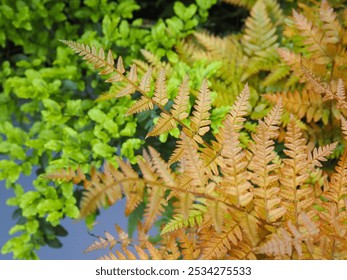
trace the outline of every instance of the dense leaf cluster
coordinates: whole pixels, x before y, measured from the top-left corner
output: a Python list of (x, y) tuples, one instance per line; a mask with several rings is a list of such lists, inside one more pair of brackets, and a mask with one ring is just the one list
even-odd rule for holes
[[(13, 253), (14, 258), (38, 258), (34, 251), (43, 245), (61, 247), (58, 237), (68, 234), (59, 222), (66, 217), (85, 217), (90, 228), (99, 208), (126, 198), (125, 216), (129, 215), (129, 234), (138, 229), (138, 243), (133, 244), (137, 255), (142, 259), (219, 258), (346, 258), (346, 153), (344, 149), (347, 127), (345, 119), (347, 104), (345, 95), (347, 50), (347, 10), (343, 0), (325, 1), (228, 0), (168, 1), (103, 0), (65, 1), (56, 2), (47, 0), (27, 3), (19, 1), (2, 1), (0, 8), (0, 39), (2, 66), (0, 73), (0, 155), (0, 179), (16, 194), (6, 202), (16, 208), (17, 225), (10, 230), (10, 234), (17, 234), (2, 247), (2, 253)], [(120, 243), (122, 249), (106, 258), (135, 259), (135, 254), (126, 248), (132, 241), (118, 226), (119, 241), (108, 233), (88, 249), (92, 250)], [(18, 182), (19, 176), (37, 174), (31, 186), (21, 186)], [(160, 236), (148, 238), (147, 233), (156, 220), (156, 225), (162, 224)], [(89, 64), (82, 64), (58, 40), (68, 45)], [(147, 147), (150, 153), (139, 157), (138, 150)], [(200, 29), (208, 28), (214, 35)]]

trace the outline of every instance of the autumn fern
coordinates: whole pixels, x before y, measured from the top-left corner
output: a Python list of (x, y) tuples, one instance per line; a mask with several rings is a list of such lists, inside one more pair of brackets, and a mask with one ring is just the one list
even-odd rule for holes
[[(210, 117), (211, 101), (207, 80), (203, 82), (192, 107), (189, 102), (188, 77), (184, 78), (174, 100), (170, 103), (166, 90), (166, 72), (162, 69), (155, 78), (149, 71), (139, 76), (135, 66), (126, 71), (119, 57), (117, 67), (99, 51), (77, 43), (65, 42), (102, 72), (107, 68), (106, 75), (119, 76), (116, 83), (121, 83), (120, 95), (138, 93), (137, 102), (141, 101), (132, 113), (149, 110), (155, 106), (162, 112), (159, 120), (147, 136), (157, 136), (174, 128), (181, 130), (170, 160), (165, 161), (161, 154), (151, 147), (138, 157), (137, 166), (118, 159), (118, 167), (107, 162), (101, 171), (93, 170), (89, 179), (81, 177), (86, 187), (81, 204), (81, 216), (88, 215), (104, 205), (112, 205), (123, 197), (126, 201), (125, 215), (132, 213), (141, 202), (145, 205), (143, 218), (138, 226), (138, 238), (131, 239), (117, 226), (118, 238), (112, 238), (109, 234), (92, 244), (89, 249), (117, 246), (104, 259), (289, 259), (345, 259), (347, 250), (347, 219), (346, 204), (347, 158), (346, 153), (341, 157), (334, 174), (321, 173), (322, 165), (336, 148), (337, 142), (320, 147), (310, 148), (300, 128), (300, 122), (292, 115), (284, 131), (280, 131), (283, 106), (281, 98), (264, 119), (258, 121), (258, 126), (251, 135), (251, 139), (246, 146), (240, 140), (247, 117), (250, 99), (250, 90), (247, 84), (236, 98), (235, 102), (216, 135), (205, 137), (211, 128)], [(154, 244), (148, 235), (155, 222), (161, 217), (169, 203), (173, 208), (173, 213), (160, 229), (161, 239)], [(60, 172), (50, 176), (54, 179), (72, 181), (78, 174)], [(280, 149), (275, 145), (284, 132), (284, 150)], [(343, 134), (347, 131), (346, 121), (342, 119)]]

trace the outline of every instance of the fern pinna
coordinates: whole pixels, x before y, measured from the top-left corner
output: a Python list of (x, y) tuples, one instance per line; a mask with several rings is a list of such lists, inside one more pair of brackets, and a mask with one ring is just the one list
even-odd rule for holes
[[(108, 233), (89, 247), (87, 251), (108, 247), (112, 250), (116, 244), (122, 245), (103, 259), (297, 259), (347, 259), (347, 185), (347, 152), (344, 153), (332, 174), (324, 174), (320, 168), (334, 150), (337, 143), (309, 150), (296, 119), (292, 115), (286, 129), (283, 154), (275, 150), (282, 113), (281, 99), (258, 125), (251, 140), (245, 148), (239, 140), (246, 118), (250, 94), (247, 84), (243, 89), (213, 140), (207, 141), (204, 136), (210, 130), (209, 111), (211, 103), (207, 81), (203, 83), (190, 113), (188, 78), (184, 78), (170, 109), (165, 86), (165, 71), (160, 71), (154, 83), (150, 70), (139, 79), (135, 64), (126, 72), (120, 57), (115, 65), (111, 51), (106, 57), (103, 51), (70, 41), (62, 41), (99, 69), (101, 75), (110, 75), (106, 81), (123, 83), (117, 97), (140, 92), (140, 99), (128, 110), (130, 114), (158, 107), (162, 112), (159, 120), (147, 136), (155, 136), (179, 126), (181, 133), (170, 161), (166, 162), (156, 150), (150, 147), (138, 159), (138, 173), (132, 165), (119, 159), (118, 167), (106, 162), (102, 171), (92, 170), (90, 180), (71, 170), (52, 174), (50, 178), (79, 182), (83, 181), (86, 189), (81, 204), (81, 217), (86, 216), (104, 205), (110, 205), (125, 197), (126, 201), (125, 215), (131, 214), (142, 201), (147, 200), (143, 219), (138, 226), (138, 240), (130, 239), (124, 231), (117, 226), (118, 240)], [(175, 211), (171, 219), (160, 228), (161, 236), (160, 242), (152, 243), (147, 234), (171, 200)], [(346, 121), (343, 121), (343, 132), (347, 131)]]

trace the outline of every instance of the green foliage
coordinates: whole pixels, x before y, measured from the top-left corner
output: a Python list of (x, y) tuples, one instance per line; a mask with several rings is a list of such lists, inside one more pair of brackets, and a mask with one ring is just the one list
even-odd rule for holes
[[(132, 162), (136, 162), (136, 153), (143, 143), (143, 136), (137, 130), (138, 125), (144, 126), (145, 118), (140, 123), (132, 116), (123, 116), (133, 103), (128, 97), (100, 102), (94, 100), (102, 93), (111, 93), (116, 89), (99, 82), (100, 78), (87, 66), (79, 66), (76, 59), (69, 50), (61, 46), (58, 40), (62, 38), (79, 39), (85, 43), (111, 47), (124, 56), (126, 62), (130, 62), (141, 57), (140, 50), (144, 48), (173, 64), (179, 60), (173, 49), (179, 41), (191, 33), (207, 18), (208, 10), (216, 1), (205, 1), (185, 6), (179, 2), (175, 3), (172, 16), (164, 20), (160, 19), (148, 25), (146, 19), (134, 18), (134, 13), (140, 9), (140, 5), (132, 0), (109, 1), (105, 0), (97, 1), (88, 0), (80, 1), (13, 1), (5, 0), (0, 3), (0, 59), (2, 63), (0, 74), (0, 151), (2, 157), (0, 161), (0, 180), (4, 180), (6, 187), (14, 189), (14, 196), (7, 201), (8, 205), (16, 207), (17, 223), (9, 232), (16, 235), (2, 247), (2, 254), (12, 253), (15, 259), (35, 259), (39, 257), (34, 252), (42, 246), (61, 247), (58, 236), (63, 236), (60, 221), (66, 217), (75, 218), (79, 217), (78, 196), (84, 189), (71, 183), (53, 182), (46, 179), (46, 174), (59, 169), (70, 167), (75, 171), (79, 166), (82, 173), (89, 173), (92, 166), (100, 167), (106, 159), (116, 165), (115, 156), (126, 157)], [(34, 173), (38, 176), (30, 185), (24, 187), (16, 183), (21, 176)], [(89, 228), (93, 223), (95, 215), (86, 218)]]

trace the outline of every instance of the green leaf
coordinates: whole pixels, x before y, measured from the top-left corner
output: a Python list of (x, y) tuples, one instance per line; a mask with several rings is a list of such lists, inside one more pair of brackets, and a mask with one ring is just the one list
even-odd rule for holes
[(44, 144), (44, 148), (48, 150), (51, 150), (57, 152), (61, 151), (62, 147), (63, 147), (64, 143), (63, 141), (55, 140), (49, 140), (48, 142)]
[(60, 236), (67, 236), (68, 234), (68, 233), (64, 227), (60, 225), (59, 225), (55, 227), (54, 226), (54, 231), (55, 235)]
[(25, 227), (28, 233), (32, 234), (36, 233), (39, 227), (39, 222), (36, 220), (31, 220), (26, 223)]
[(55, 238), (54, 239), (50, 239), (46, 241), (48, 246), (52, 248), (60, 248), (62, 247), (62, 243), (58, 240), (60, 239)]
[(6, 205), (11, 206), (17, 206), (19, 202), (19, 201), (17, 197), (10, 197), (12, 198), (8, 198), (6, 201)]
[(71, 116), (77, 116), (82, 117), (83, 115), (82, 104), (81, 100), (68, 100), (66, 104), (65, 114)]
[(190, 19), (190, 18), (194, 16), (197, 10), (197, 6), (193, 4), (192, 3), (189, 7), (185, 7), (183, 3), (179, 2), (175, 2), (174, 6), (174, 10), (175, 14), (183, 20), (186, 21)]
[(52, 200), (54, 199), (46, 199), (39, 202), (39, 204), (37, 206), (37, 211), (38, 209), (39, 213), (45, 213), (54, 211), (59, 210), (62, 208), (63, 204), (60, 199)]
[(129, 36), (130, 28), (129, 30), (129, 25), (127, 21), (123, 20), (120, 25), (119, 28), (120, 34), (121, 34), (123, 38), (127, 38)]
[(170, 50), (166, 53), (166, 55), (168, 59), (171, 63), (178, 63), (179, 59), (177, 54), (174, 52)]
[(73, 184), (71, 183), (63, 183), (61, 186), (62, 192), (64, 197), (67, 198), (67, 199), (72, 197), (73, 195)]
[(29, 162), (24, 162), (22, 165), (22, 171), (24, 175), (29, 176), (31, 174), (32, 168), (32, 164)]
[(11, 183), (15, 183), (18, 179), (20, 175), (21, 171), (21, 167), (17, 164), (16, 163), (9, 160), (0, 160), (0, 180), (7, 180)]
[(133, 138), (135, 139), (129, 139), (125, 141), (122, 145), (121, 151), (121, 155), (127, 158), (128, 158), (131, 163), (135, 163), (136, 162), (135, 151), (136, 150), (141, 148), (141, 146), (144, 142), (144, 141), (139, 139)]
[(217, 0), (196, 0), (196, 2), (199, 7), (200, 8), (204, 10), (208, 10), (209, 9), (215, 4), (216, 4)]
[[(58, 199), (57, 191), (54, 187), (50, 186), (46, 186), (47, 182), (42, 182), (44, 186), (44, 190), (43, 188), (42, 193), (44, 194), (45, 198), (49, 199), (53, 199), (54, 200)], [(36, 182), (39, 180), (34, 181)]]
[(104, 122), (107, 116), (106, 115), (106, 114), (99, 109), (97, 108), (92, 108), (92, 109), (88, 111), (88, 116), (94, 121), (100, 123)]
[(9, 235), (12, 235), (20, 231), (21, 231), (25, 230), (25, 226), (23, 225), (16, 225), (12, 227), (9, 232)]
[(177, 33), (177, 35), (181, 33), (183, 29), (184, 25), (183, 21), (179, 18), (178, 17), (174, 17), (166, 20), (166, 22), (170, 31), (175, 33), (175, 36)]
[(111, 119), (107, 119), (103, 124), (104, 128), (108, 131), (113, 135), (118, 134), (118, 125), (112, 120)]
[(33, 191), (29, 191), (25, 193), (20, 197), (20, 208), (24, 209), (27, 208), (33, 203), (36, 199), (40, 197), (40, 194), (37, 192)]
[(131, 136), (135, 134), (136, 130), (136, 128), (137, 124), (134, 122), (129, 122), (127, 123), (125, 128), (121, 130), (120, 135), (123, 136)]
[(116, 148), (111, 147), (108, 145), (104, 143), (97, 143), (93, 145), (93, 152), (98, 155), (105, 158), (111, 157), (116, 151)]
[(65, 208), (64, 211), (66, 215), (67, 216), (71, 218), (76, 219), (78, 218), (80, 214), (79, 210), (77, 206), (73, 204), (67, 204), (66, 206), (65, 204)]
[(63, 214), (61, 212), (55, 211), (50, 213), (49, 213), (46, 219), (46, 221), (51, 223), (53, 226), (57, 226), (60, 222), (61, 217), (62, 219)]

